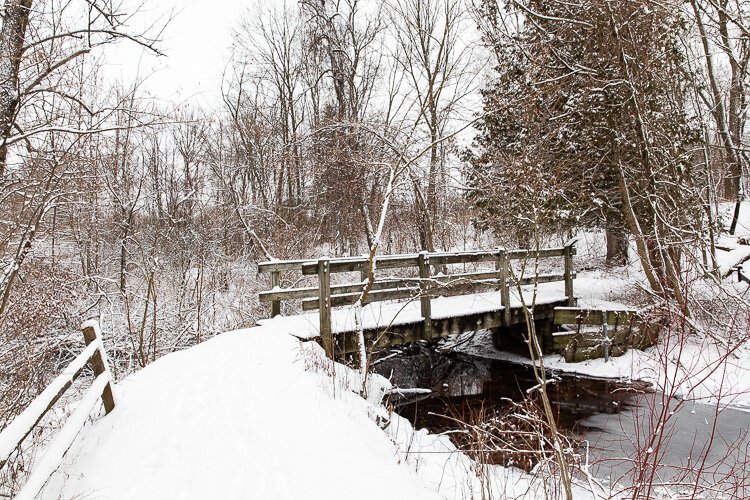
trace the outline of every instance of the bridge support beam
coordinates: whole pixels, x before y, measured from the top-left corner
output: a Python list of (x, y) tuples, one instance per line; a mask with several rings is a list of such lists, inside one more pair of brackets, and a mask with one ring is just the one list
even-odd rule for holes
[(429, 292), (430, 265), (428, 252), (422, 251), (419, 255), (418, 262), (421, 294), (420, 296), (421, 314), (424, 320), (424, 339), (428, 340), (432, 338), (431, 298)]
[(511, 322), (510, 297), (510, 288), (508, 268), (509, 266), (509, 261), (505, 248), (500, 248), (497, 250), (498, 254), (498, 259), (496, 263), (496, 267), (499, 271), (499, 280), (501, 305), (503, 306), (502, 317), (502, 322), (503, 326), (509, 326)]
[[(272, 271), (271, 274), (271, 285), (272, 291), (280, 286), (280, 271)], [(280, 315), (281, 300), (275, 300), (271, 302), (271, 316), (272, 318)]]
[(331, 299), (330, 276), (330, 266), (329, 259), (325, 258), (318, 261), (319, 293), (319, 330), (321, 339), (327, 356), (334, 360), (334, 341), (331, 322)]
[(574, 247), (577, 240), (575, 238), (568, 241), (564, 246), (564, 272), (565, 294), (567, 298), (568, 306), (572, 307), (576, 305), (576, 301), (573, 290), (573, 279), (574, 275), (573, 264)]

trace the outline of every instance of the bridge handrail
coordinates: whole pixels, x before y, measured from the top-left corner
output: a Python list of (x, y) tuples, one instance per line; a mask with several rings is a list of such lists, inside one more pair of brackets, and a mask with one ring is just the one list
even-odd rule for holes
[[(477, 286), (498, 286), (500, 282), (497, 271), (489, 272), (464, 273), (426, 278), (380, 278), (375, 280), (371, 289), (371, 295), (364, 303), (368, 303), (394, 299), (375, 292), (401, 291), (404, 295), (395, 298), (410, 298), (414, 292), (434, 296), (445, 296), (460, 295), (464, 293), (464, 289), (470, 289)], [(318, 309), (319, 290), (318, 286), (285, 289), (281, 289), (259, 292), (259, 299), (263, 302), (270, 302), (286, 300), (303, 300), (303, 311)], [(514, 280), (513, 284), (527, 285), (557, 281), (564, 281), (565, 273), (550, 273)], [(332, 296), (348, 296), (359, 293), (363, 290), (364, 284), (360, 282), (335, 285), (330, 286)], [(332, 307), (346, 305), (346, 301), (341, 301)]]
[[(565, 255), (565, 246), (535, 250), (525, 249), (515, 249), (509, 250), (499, 249), (475, 251), (435, 252), (426, 252), (432, 265), (439, 265), (486, 262), (492, 262), (498, 259), (500, 252), (505, 252), (508, 259), (515, 260), (523, 260), (537, 258), (561, 257)], [(258, 273), (271, 273), (283, 271), (300, 271), (305, 275), (312, 275), (317, 274), (317, 266), (320, 259), (297, 259), (293, 260), (273, 260), (258, 263)], [(375, 260), (379, 269), (389, 269), (417, 267), (420, 253), (398, 254), (376, 256)], [(369, 264), (368, 256), (348, 256), (327, 259), (331, 266), (331, 273), (354, 272), (364, 270)]]
[[(430, 298), (437, 295), (460, 295), (476, 291), (482, 285), (500, 291), (502, 306), (510, 304), (510, 286), (560, 281), (565, 281), (565, 294), (570, 305), (574, 304), (573, 291), (573, 280), (575, 276), (572, 263), (576, 240), (572, 239), (563, 246), (536, 250), (524, 249), (507, 250), (502, 248), (481, 251), (433, 252), (376, 256), (376, 270), (418, 267), (420, 276), (416, 278), (404, 278), (390, 277), (376, 279), (365, 303), (419, 297), (426, 331), (430, 331), (431, 313)], [(279, 315), (281, 300), (301, 299), (304, 311), (319, 309), (320, 313), (320, 331), (325, 345), (332, 346), (331, 320), (331, 308), (354, 304), (361, 292), (370, 263), (366, 256), (349, 257), (266, 261), (258, 264), (258, 273), (270, 273), (272, 290), (259, 292), (259, 300), (271, 302), (271, 317)], [(564, 272), (560, 274), (543, 274), (511, 280), (510, 261), (548, 258), (564, 257)], [(430, 267), (453, 264), (478, 263), (495, 262), (496, 271), (451, 274), (446, 276), (430, 276)], [(296, 271), (306, 275), (319, 275), (319, 286), (280, 289), (280, 275), (281, 271)], [(331, 285), (330, 274), (358, 271), (362, 274), (362, 282)], [(504, 325), (510, 322), (510, 308), (504, 306), (503, 317)]]
[[(490, 279), (456, 280), (446, 283), (433, 283), (431, 279), (414, 278), (415, 282), (409, 287), (396, 287), (371, 291), (362, 305), (384, 301), (411, 298), (434, 298), (440, 296), (445, 297), (475, 293), (479, 287), (486, 287), (496, 290), (502, 286), (500, 279), (494, 278)], [(351, 305), (355, 302), (361, 293), (363, 285), (359, 284), (359, 290), (345, 293), (334, 293), (332, 285), (331, 300), (331, 307), (339, 307)], [(528, 277), (513, 281), (513, 285), (517, 284), (523, 286), (565, 280), (565, 274), (541, 274), (534, 277)], [(318, 294), (313, 298), (303, 299), (302, 305), (304, 311), (316, 310), (320, 307)]]
[(111, 387), (111, 379), (103, 347), (100, 327), (96, 320), (88, 320), (81, 326), (87, 347), (41, 392), (0, 434), (0, 469), (4, 466), (32, 431), (72, 385), (88, 363), (94, 371), (95, 379), (70, 417), (47, 448), (43, 456), (35, 465), (22, 489), (14, 498), (19, 499), (34, 499), (48, 479), (60, 465), (65, 454), (84, 425), (97, 400), (101, 397), (106, 414), (114, 410), (115, 402)]

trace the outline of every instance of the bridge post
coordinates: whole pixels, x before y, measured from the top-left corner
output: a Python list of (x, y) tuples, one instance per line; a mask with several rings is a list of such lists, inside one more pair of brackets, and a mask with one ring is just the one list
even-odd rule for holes
[[(270, 273), (271, 281), (271, 286), (272, 290), (280, 286), (280, 271), (274, 271)], [(271, 316), (272, 318), (280, 315), (280, 306), (281, 302), (279, 300), (275, 300), (271, 302)]]
[(568, 306), (572, 307), (576, 305), (573, 288), (573, 261), (574, 247), (577, 240), (576, 239), (572, 239), (566, 243), (564, 247), (564, 272), (565, 294), (567, 298)]
[(505, 248), (501, 247), (497, 249), (498, 259), (496, 263), (496, 267), (499, 271), (500, 293), (501, 305), (503, 306), (502, 321), (503, 326), (509, 326), (511, 320), (510, 297), (510, 291), (508, 277), (508, 270), (509, 262)]
[(319, 294), (319, 329), (324, 348), (327, 356), (334, 360), (334, 342), (331, 323), (331, 300), (330, 277), (330, 265), (328, 257), (318, 260)]
[(609, 362), (610, 353), (610, 349), (611, 339), (609, 338), (608, 327), (608, 317), (606, 309), (601, 311), (601, 323), (602, 321), (601, 329), (602, 339), (604, 347), (604, 354), (605, 362)]
[(421, 314), (424, 319), (424, 335), (425, 339), (432, 339), (432, 334), (431, 303), (431, 298), (428, 292), (428, 281), (430, 277), (430, 269), (429, 254), (426, 250), (419, 253), (418, 261), (420, 280), (420, 296)]

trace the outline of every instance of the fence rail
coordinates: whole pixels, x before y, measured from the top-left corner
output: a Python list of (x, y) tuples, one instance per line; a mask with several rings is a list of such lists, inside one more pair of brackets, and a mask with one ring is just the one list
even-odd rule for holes
[[(375, 263), (376, 272), (388, 269), (417, 268), (419, 276), (414, 278), (377, 277), (364, 304), (382, 301), (419, 298), (426, 334), (431, 331), (431, 298), (438, 296), (451, 296), (475, 293), (483, 288), (500, 291), (503, 321), (506, 325), (510, 323), (510, 286), (564, 281), (568, 305), (574, 305), (573, 288), (574, 271), (572, 258), (575, 253), (575, 238), (562, 246), (535, 250), (521, 249), (507, 250), (503, 248), (482, 251), (434, 252), (377, 256)], [(258, 273), (269, 273), (271, 277), (271, 290), (259, 292), (259, 300), (271, 303), (271, 317), (280, 315), (282, 300), (302, 300), (302, 307), (304, 311), (319, 310), (321, 338), (328, 354), (333, 355), (333, 338), (331, 328), (331, 308), (354, 304), (360, 297), (370, 266), (368, 257), (352, 257), (290, 260), (284, 261), (277, 260), (258, 263)], [(511, 266), (513, 261), (525, 261), (562, 256), (564, 263), (564, 272), (521, 277), (514, 280)], [(431, 269), (454, 264), (466, 264), (470, 263), (494, 263), (495, 270), (489, 271), (467, 272), (444, 275), (431, 275)], [(296, 272), (306, 276), (318, 276), (318, 286), (297, 287), (284, 289), (280, 287), (281, 272)], [(362, 281), (331, 285), (331, 274), (359, 272)]]
[(21, 490), (14, 498), (20, 500), (35, 498), (49, 478), (59, 467), (65, 454), (71, 446), (100, 398), (107, 414), (115, 408), (115, 401), (111, 386), (111, 379), (102, 342), (101, 330), (97, 321), (91, 319), (82, 325), (83, 335), (87, 346), (45, 389), (39, 396), (0, 433), (0, 468), (5, 466), (12, 454), (18, 449), (33, 430), (72, 385), (88, 364), (93, 370), (95, 378), (74, 411), (46, 449), (44, 455), (38, 460)]

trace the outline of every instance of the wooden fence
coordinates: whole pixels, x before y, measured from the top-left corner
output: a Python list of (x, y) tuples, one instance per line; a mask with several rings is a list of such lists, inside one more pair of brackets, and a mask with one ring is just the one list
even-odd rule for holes
[[(510, 292), (511, 286), (558, 281), (565, 281), (565, 293), (569, 305), (574, 305), (573, 280), (575, 276), (572, 259), (575, 254), (575, 239), (560, 247), (535, 250), (521, 249), (508, 250), (501, 248), (485, 251), (441, 252), (424, 252), (409, 254), (377, 256), (375, 263), (376, 274), (388, 269), (416, 268), (420, 277), (410, 278), (382, 277), (376, 276), (369, 294), (363, 305), (373, 302), (419, 298), (427, 338), (431, 328), (431, 298), (438, 296), (452, 296), (476, 293), (483, 288), (499, 290), (503, 312), (503, 324), (510, 324)], [(270, 273), (272, 290), (259, 293), (260, 301), (271, 302), (271, 316), (280, 315), (281, 302), (287, 300), (302, 300), (302, 310), (319, 310), (321, 340), (330, 357), (333, 353), (333, 335), (331, 323), (331, 308), (354, 304), (360, 298), (371, 262), (365, 256), (306, 260), (267, 261), (258, 264), (259, 273)], [(562, 256), (565, 270), (559, 274), (539, 274), (513, 280), (512, 261), (529, 261)], [(307, 276), (318, 276), (317, 286), (284, 289), (280, 287), (281, 272), (299, 272)], [(494, 263), (494, 270), (486, 271), (433, 275), (431, 268), (442, 269), (449, 264)], [(331, 285), (331, 274), (360, 272), (361, 281)]]
[(115, 402), (111, 385), (111, 379), (102, 342), (101, 330), (97, 321), (91, 319), (82, 325), (83, 334), (87, 347), (67, 367), (58, 377), (53, 380), (39, 396), (0, 433), (0, 469), (6, 464), (13, 453), (18, 449), (33, 430), (71, 386), (88, 363), (91, 367), (96, 377), (73, 412), (45, 450), (44, 454), (36, 460), (27, 480), (21, 490), (14, 498), (18, 500), (31, 500), (36, 497), (52, 474), (59, 468), (66, 453), (73, 443), (100, 398), (107, 414), (115, 408)]

